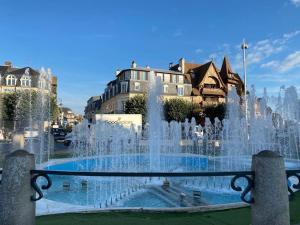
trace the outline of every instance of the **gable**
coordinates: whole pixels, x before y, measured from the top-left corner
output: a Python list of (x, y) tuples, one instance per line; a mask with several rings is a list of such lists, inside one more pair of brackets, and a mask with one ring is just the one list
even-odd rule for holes
[(204, 84), (218, 84), (219, 86), (219, 88), (225, 88), (225, 84), (223, 82), (219, 73), (217, 69), (214, 65), (215, 64), (211, 63), (204, 75), (203, 78), (198, 86), (204, 86)]

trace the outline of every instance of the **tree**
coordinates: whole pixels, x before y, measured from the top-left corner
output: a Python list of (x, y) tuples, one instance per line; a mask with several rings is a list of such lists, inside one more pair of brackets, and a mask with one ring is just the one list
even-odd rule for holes
[(226, 110), (226, 105), (224, 104), (219, 104), (217, 105), (211, 105), (204, 107), (203, 112), (204, 112), (204, 116), (210, 118), (211, 122), (213, 123), (215, 118), (219, 118), (217, 119), (222, 120), (225, 118)]
[(51, 96), (51, 118), (52, 122), (56, 122), (58, 119), (60, 111), (58, 106), (57, 103), (56, 98), (53, 96)]
[(1, 114), (4, 121), (4, 126), (8, 129), (20, 128), (29, 126), (31, 124), (44, 123), (44, 121), (48, 121), (50, 116), (53, 121), (58, 115), (58, 107), (55, 98), (47, 93), (30, 90), (17, 91), (19, 92), (2, 94), (1, 109)]
[(175, 99), (170, 99), (165, 101), (164, 104), (164, 109), (165, 119), (170, 122), (170, 121), (174, 120), (180, 122), (184, 122), (186, 118), (190, 119), (195, 116), (196, 120), (200, 117), (201, 110), (200, 107), (196, 104), (177, 98), (173, 98)]
[(142, 116), (143, 125), (145, 123), (146, 117), (147, 108), (146, 99), (145, 95), (137, 95), (127, 100), (125, 104), (125, 113), (128, 114), (141, 114)]
[(1, 110), (2, 110), (2, 115), (4, 128), (5, 127), (9, 129), (12, 129), (14, 125), (15, 117), (17, 96), (16, 93), (12, 93), (10, 94), (3, 94), (2, 97), (2, 102), (3, 106)]

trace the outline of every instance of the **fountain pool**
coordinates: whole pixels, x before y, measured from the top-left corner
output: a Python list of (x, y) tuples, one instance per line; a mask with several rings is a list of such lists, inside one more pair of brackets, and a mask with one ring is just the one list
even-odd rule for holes
[[(291, 87), (286, 89), (283, 96), (276, 98), (269, 98), (265, 91), (263, 99), (256, 97), (254, 86), (250, 92), (248, 100), (248, 111), (244, 112), (240, 97), (233, 88), (228, 94), (226, 118), (221, 121), (217, 118), (213, 121), (206, 118), (204, 127), (197, 125), (195, 119), (187, 120), (183, 122), (172, 121), (168, 122), (163, 120), (161, 94), (162, 86), (158, 77), (152, 77), (149, 82), (148, 101), (148, 123), (137, 129), (133, 126), (129, 129), (117, 124), (101, 121), (91, 124), (86, 121), (76, 125), (72, 133), (73, 158), (66, 162), (53, 165), (47, 164), (46, 168), (52, 170), (111, 172), (196, 172), (245, 171), (250, 169), (252, 155), (267, 149), (275, 151), (284, 157), (287, 169), (295, 169), (300, 167), (299, 155), (300, 141), (300, 121), (298, 99), (288, 96), (297, 96), (296, 88)], [(174, 207), (192, 207), (240, 202), (240, 193), (232, 190), (230, 186), (231, 177), (159, 177), (155, 178), (143, 177), (90, 177), (52, 176), (53, 186), (44, 194), (48, 200), (91, 209), (129, 207), (155, 208)], [(238, 179), (237, 185), (245, 188), (247, 183), (244, 179)], [(195, 130), (202, 135), (195, 135)], [(246, 121), (245, 113), (249, 114)]]
[[(167, 178), (170, 183), (170, 188), (172, 193), (166, 192), (162, 186), (166, 178), (151, 178), (147, 177), (141, 178), (121, 177), (86, 177), (64, 176), (56, 176), (52, 175), (53, 186), (45, 194), (46, 199), (59, 202), (95, 208), (112, 208), (117, 207), (126, 208), (130, 207), (157, 208), (164, 208), (196, 206), (236, 203), (241, 202), (240, 197), (240, 193), (233, 191), (230, 187), (230, 181), (232, 177), (197, 177)], [(119, 156), (117, 160), (114, 156), (107, 156), (99, 158), (89, 158), (66, 162), (49, 166), (45, 169), (54, 170), (81, 171), (106, 171), (110, 167), (109, 171), (114, 171), (112, 166), (114, 160), (118, 161), (128, 172), (136, 172), (137, 168), (128, 167), (135, 164), (133, 162), (138, 161), (145, 167), (149, 167), (149, 154), (144, 155), (127, 155)], [(183, 155), (162, 155), (160, 161), (163, 169), (166, 161), (176, 162), (172, 169), (173, 172), (214, 171), (221, 171), (224, 158), (219, 157), (215, 158), (190, 154)], [(286, 167), (290, 169), (298, 168), (299, 164), (298, 161), (286, 160)], [(196, 202), (193, 196), (193, 192), (201, 191), (201, 200)], [(179, 197), (180, 193), (184, 193), (189, 202), (182, 203)], [(247, 165), (246, 170), (250, 167), (250, 158), (245, 158), (241, 161), (244, 161), (243, 165)], [(242, 179), (238, 185), (245, 185)], [(137, 171), (145, 171), (142, 167)]]

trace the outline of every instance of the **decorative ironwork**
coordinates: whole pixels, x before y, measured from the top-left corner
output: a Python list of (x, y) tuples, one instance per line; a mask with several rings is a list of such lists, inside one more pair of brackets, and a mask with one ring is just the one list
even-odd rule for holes
[[(252, 196), (251, 195), (249, 200), (244, 197), (251, 191), (251, 190), (254, 186), (254, 176), (251, 177), (247, 175), (237, 175), (233, 177), (231, 181), (231, 188), (236, 191), (241, 192), (242, 190), (241, 196), (241, 200), (247, 203), (252, 204), (254, 203), (254, 200)], [(245, 178), (247, 182), (247, 185), (243, 191), (242, 187), (236, 185), (236, 181), (241, 178)]]
[(37, 198), (35, 195), (32, 195), (31, 197), (31, 201), (37, 201), (43, 198), (43, 193), (37, 183), (37, 179), (40, 177), (44, 177), (47, 181), (47, 183), (46, 185), (42, 185), (41, 188), (44, 190), (46, 190), (50, 188), (52, 184), (52, 182), (49, 176), (45, 173), (37, 173), (39, 174), (35, 174), (31, 179), (31, 185), (33, 189), (37, 192), (38, 196)]
[(287, 180), (288, 182), (290, 181), (289, 178), (294, 177), (297, 179), (297, 183), (291, 184), (288, 183), (288, 191), (290, 193), (289, 197), (291, 201), (293, 199), (295, 194), (293, 193), (296, 192), (292, 189), (299, 190), (300, 188), (300, 170), (288, 170), (286, 171), (287, 175)]
[(249, 200), (245, 199), (246, 194), (250, 191), (253, 186), (253, 180), (250, 176), (254, 177), (254, 172), (250, 171), (236, 171), (214, 172), (155, 172), (98, 172), (76, 171), (67, 171), (45, 170), (32, 170), (30, 173), (34, 175), (31, 182), (32, 186), (37, 192), (39, 196), (36, 198), (32, 197), (32, 201), (36, 201), (40, 200), (43, 196), (41, 191), (36, 182), (37, 178), (41, 176), (47, 179), (48, 184), (42, 186), (42, 189), (47, 189), (51, 187), (51, 181), (48, 175), (61, 175), (84, 176), (89, 176), (112, 177), (198, 177), (221, 176), (234, 176), (231, 181), (231, 188), (236, 191), (242, 191), (241, 187), (235, 185), (236, 180), (240, 178), (245, 178), (248, 182), (247, 186), (241, 195), (241, 200), (249, 204), (253, 203), (253, 199), (249, 201)]

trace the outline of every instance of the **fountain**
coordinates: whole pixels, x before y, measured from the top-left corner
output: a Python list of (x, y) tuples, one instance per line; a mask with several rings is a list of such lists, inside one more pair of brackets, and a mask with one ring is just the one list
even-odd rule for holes
[[(197, 124), (195, 119), (186, 119), (183, 123), (174, 121), (168, 122), (163, 120), (161, 96), (162, 86), (160, 79), (151, 71), (148, 94), (148, 109), (147, 122), (143, 129), (137, 129), (133, 126), (129, 129), (120, 125), (101, 121), (91, 124), (86, 121), (76, 125), (72, 133), (72, 140), (73, 157), (63, 163), (49, 161), (50, 145), (50, 132), (44, 132), (44, 121), (50, 121), (50, 97), (47, 91), (34, 92), (30, 91), (19, 95), (16, 108), (17, 126), (29, 127), (29, 131), (38, 130), (37, 142), (30, 138), (27, 144), (27, 148), (36, 154), (38, 167), (42, 166), (52, 170), (58, 170), (118, 172), (180, 172), (248, 170), (251, 162), (251, 156), (262, 150), (270, 149), (280, 153), (285, 159), (287, 168), (295, 168), (300, 166), (299, 159), (300, 127), (299, 103), (297, 91), (294, 87), (282, 88), (278, 97), (269, 97), (266, 90), (261, 98), (256, 97), (255, 88), (251, 87), (248, 98), (248, 111), (246, 112), (235, 89), (229, 92), (227, 102), (227, 111), (225, 119), (221, 121), (216, 117), (213, 122), (207, 117), (203, 127)], [(97, 208), (123, 206), (156, 207), (174, 207), (235, 202), (239, 201), (239, 193), (233, 193), (229, 185), (230, 177), (170, 178), (165, 179), (155, 178), (111, 177), (52, 177), (53, 186), (45, 195), (47, 199), (87, 207)], [(49, 90), (50, 86), (49, 72), (42, 69), (38, 80), (40, 87)], [(23, 98), (30, 102), (28, 106), (29, 113), (26, 117), (21, 113)], [(201, 197), (202, 201), (192, 202), (192, 198), (194, 194)], [(201, 135), (196, 135), (195, 130), (200, 131)], [(183, 196), (182, 201), (178, 202), (179, 196)], [(247, 112), (247, 121), (245, 115)]]
[[(0, 94), (0, 130), (5, 130), (7, 142), (5, 148), (9, 148), (10, 150), (14, 150), (9, 143), (12, 137), (9, 137), (8, 133), (12, 133), (12, 135), (19, 135), (23, 136), (22, 140), (25, 141), (24, 145), (27, 150), (32, 153), (35, 153), (36, 157), (36, 163), (39, 164), (49, 160), (50, 152), (52, 147), (50, 134), (51, 112), (50, 113), (51, 105), (51, 71), (42, 68), (39, 73), (37, 73), (31, 76), (26, 87), (21, 87), (15, 92), (11, 94)], [(14, 104), (8, 113), (12, 114), (14, 118), (10, 121), (3, 121), (3, 114), (7, 113), (6, 108), (4, 107), (4, 101), (12, 101)], [(28, 67), (24, 73), (24, 77), (29, 77), (30, 70)], [(28, 88), (28, 86), (33, 86), (38, 88)], [(12, 123), (14, 124), (9, 124), (8, 122)]]
[(161, 142), (162, 134), (161, 132), (162, 128), (162, 120), (163, 122), (162, 113), (163, 113), (162, 106), (161, 98), (162, 90), (162, 85), (160, 77), (156, 77), (153, 71), (151, 71), (149, 77), (148, 103), (147, 104), (149, 132), (149, 138), (148, 142), (149, 142), (150, 165), (150, 171), (160, 171)]
[[(248, 99), (248, 116), (246, 121), (244, 109), (240, 104), (241, 100), (234, 89), (228, 95), (227, 111), (225, 119), (221, 122), (217, 117), (213, 122), (206, 118), (204, 127), (197, 126), (195, 119), (187, 120), (183, 123), (173, 121), (169, 123), (163, 120), (160, 95), (162, 89), (160, 80), (151, 73), (148, 96), (148, 122), (143, 131), (134, 128), (126, 129), (120, 125), (101, 122), (89, 124), (86, 120), (74, 128), (72, 145), (74, 150), (74, 157), (69, 162), (49, 166), (48, 169), (57, 169), (81, 171), (113, 171), (142, 172), (149, 171), (170, 172), (217, 171), (248, 170), (251, 163), (251, 156), (262, 150), (269, 149), (276, 151), (285, 157), (286, 167), (291, 168), (300, 167), (299, 154), (300, 133), (298, 100), (296, 89), (292, 87), (282, 90), (278, 97), (268, 97), (266, 89), (262, 98), (258, 98), (255, 93), (255, 88), (251, 87)], [(54, 187), (49, 190), (46, 196), (48, 199), (97, 208), (122, 206), (161, 207), (178, 207), (182, 204), (186, 206), (191, 204), (188, 200), (196, 193), (201, 193), (202, 201), (194, 204), (214, 204), (234, 202), (239, 202), (239, 195), (233, 192), (229, 186), (230, 178), (224, 177), (172, 178), (165, 179), (135, 178), (126, 177), (120, 178), (72, 178), (68, 177), (60, 178), (53, 177)], [(64, 182), (71, 183), (72, 190), (65, 192), (61, 192), (61, 188)], [(179, 202), (173, 197), (185, 192), (185, 204)], [(196, 129), (205, 131), (199, 136), (194, 135)], [(161, 192), (160, 186), (167, 187), (169, 193)], [(243, 181), (239, 184), (243, 186)], [(147, 200), (145, 203), (142, 198)]]

